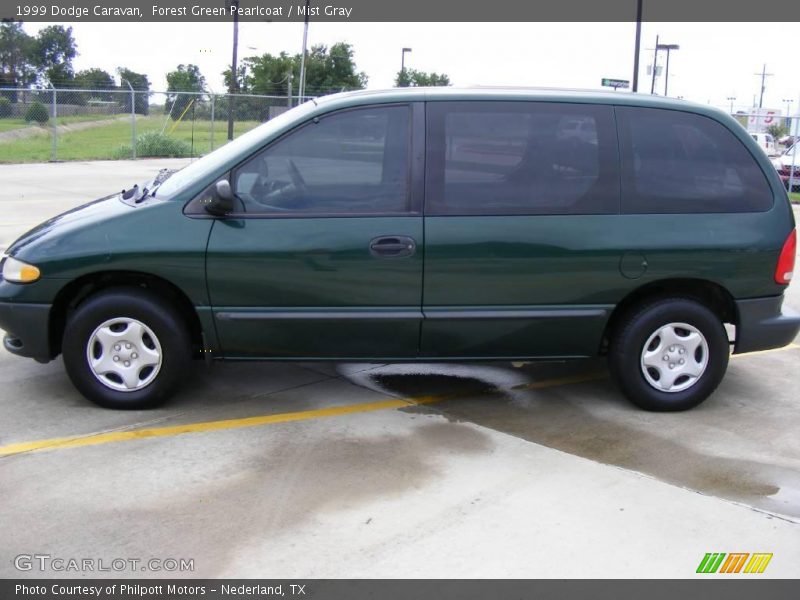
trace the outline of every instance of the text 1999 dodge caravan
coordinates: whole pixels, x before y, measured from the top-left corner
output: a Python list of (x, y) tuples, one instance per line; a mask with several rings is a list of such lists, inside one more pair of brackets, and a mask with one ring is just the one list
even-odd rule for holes
[[(0, 283), (0, 323), (8, 351), (47, 362), (62, 353), (70, 379), (87, 398), (105, 407), (138, 408), (160, 404), (175, 390), (192, 358), (294, 360), (442, 361), (576, 358), (607, 355), (612, 375), (625, 395), (645, 410), (684, 410), (710, 396), (724, 375), (730, 355), (790, 344), (800, 329), (800, 319), (782, 308), (784, 290), (792, 277), (796, 248), (794, 219), (784, 186), (765, 154), (735, 120), (709, 107), (640, 95), (509, 90), (410, 89), (337, 95), (293, 109), (177, 172), (64, 213), (30, 231), (6, 250)], [(723, 324), (735, 326), (731, 341)]]

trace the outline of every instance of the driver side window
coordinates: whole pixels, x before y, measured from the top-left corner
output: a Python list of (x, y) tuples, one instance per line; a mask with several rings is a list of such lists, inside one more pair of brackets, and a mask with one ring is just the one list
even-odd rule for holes
[(409, 111), (408, 106), (386, 106), (342, 111), (313, 120), (264, 149), (235, 170), (233, 179), (236, 193), (248, 213), (294, 213), (371, 214), (404, 213), (409, 211), (408, 193)]

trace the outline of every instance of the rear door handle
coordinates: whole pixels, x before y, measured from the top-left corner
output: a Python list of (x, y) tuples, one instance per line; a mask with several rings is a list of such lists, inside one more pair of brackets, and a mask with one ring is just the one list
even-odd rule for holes
[(406, 236), (381, 236), (371, 240), (369, 245), (370, 253), (374, 256), (380, 258), (399, 258), (411, 256), (415, 253), (416, 244), (413, 238)]

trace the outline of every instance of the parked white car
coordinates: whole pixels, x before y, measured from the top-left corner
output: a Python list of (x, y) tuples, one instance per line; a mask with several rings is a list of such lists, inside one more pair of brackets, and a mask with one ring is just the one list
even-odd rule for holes
[[(800, 142), (791, 146), (778, 156), (771, 161), (778, 173), (788, 191), (790, 185), (793, 192), (800, 191)], [(792, 177), (792, 170), (794, 173)]]
[(768, 156), (772, 156), (777, 154), (775, 141), (772, 135), (765, 133), (752, 133), (751, 136), (758, 144), (762, 149), (764, 149)]

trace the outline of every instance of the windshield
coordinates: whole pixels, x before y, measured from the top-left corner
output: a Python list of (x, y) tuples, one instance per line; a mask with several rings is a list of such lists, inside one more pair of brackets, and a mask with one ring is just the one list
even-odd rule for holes
[(247, 151), (248, 148), (256, 148), (273, 134), (303, 115), (312, 111), (316, 107), (311, 101), (287, 111), (240, 136), (234, 140), (193, 162), (171, 176), (158, 187), (158, 197), (163, 198), (174, 194), (192, 183), (224, 168), (228, 163)]

